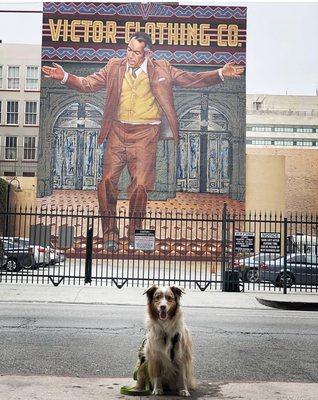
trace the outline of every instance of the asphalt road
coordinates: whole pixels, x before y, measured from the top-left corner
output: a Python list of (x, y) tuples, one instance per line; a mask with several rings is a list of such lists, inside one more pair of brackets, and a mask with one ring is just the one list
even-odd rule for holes
[[(79, 376), (99, 376), (118, 377), (130, 376), (134, 365), (139, 344), (144, 336), (144, 307), (66, 304), (0, 303), (0, 374), (33, 374)], [(193, 337), (196, 362), (195, 371), (197, 378), (218, 381), (289, 381), (318, 382), (318, 313), (277, 310), (259, 310), (215, 308), (184, 308), (185, 319)]]

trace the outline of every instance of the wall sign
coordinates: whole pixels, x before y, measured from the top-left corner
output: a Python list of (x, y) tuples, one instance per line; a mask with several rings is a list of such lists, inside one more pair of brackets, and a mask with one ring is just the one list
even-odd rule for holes
[(254, 252), (255, 250), (255, 233), (251, 232), (235, 232), (234, 251), (237, 252)]
[(261, 232), (260, 235), (260, 253), (275, 253), (280, 254), (281, 250), (281, 237), (280, 233), (272, 232)]

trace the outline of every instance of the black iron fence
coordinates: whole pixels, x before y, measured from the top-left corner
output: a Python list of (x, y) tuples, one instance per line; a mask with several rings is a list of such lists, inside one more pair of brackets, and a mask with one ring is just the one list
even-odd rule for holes
[[(238, 215), (228, 213), (225, 205), (222, 214), (212, 214), (165, 210), (148, 211), (145, 217), (141, 219), (141, 229), (135, 229), (133, 240), (127, 233), (131, 218), (125, 208), (119, 210), (116, 216), (100, 216), (96, 210), (80, 208), (49, 209), (45, 208), (15, 209), (0, 213), (0, 260), (1, 265), (0, 278), (1, 282), (31, 283), (115, 285), (119, 288), (126, 286), (170, 285), (175, 284), (183, 287), (229, 291), (265, 290), (290, 291), (317, 291), (318, 284), (317, 237), (317, 216), (297, 215), (284, 218), (280, 215)], [(102, 233), (102, 218), (115, 219), (118, 229), (116, 239)]]

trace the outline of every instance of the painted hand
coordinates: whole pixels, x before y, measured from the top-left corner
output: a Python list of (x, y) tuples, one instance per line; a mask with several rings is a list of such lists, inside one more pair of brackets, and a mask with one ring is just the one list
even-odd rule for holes
[(222, 73), (225, 78), (229, 77), (232, 78), (237, 78), (241, 75), (242, 75), (244, 71), (244, 67), (240, 66), (236, 66), (234, 65), (234, 61), (231, 61), (223, 66), (222, 69)]
[(61, 81), (64, 77), (65, 72), (63, 68), (59, 64), (53, 63), (53, 67), (45, 66), (42, 67), (42, 71), (45, 75), (46, 78), (52, 78)]

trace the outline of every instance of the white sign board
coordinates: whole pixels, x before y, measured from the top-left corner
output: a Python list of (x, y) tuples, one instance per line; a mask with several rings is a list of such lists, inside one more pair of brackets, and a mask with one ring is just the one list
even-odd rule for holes
[(155, 249), (155, 230), (137, 229), (135, 231), (135, 237), (134, 248), (135, 250), (154, 251)]

